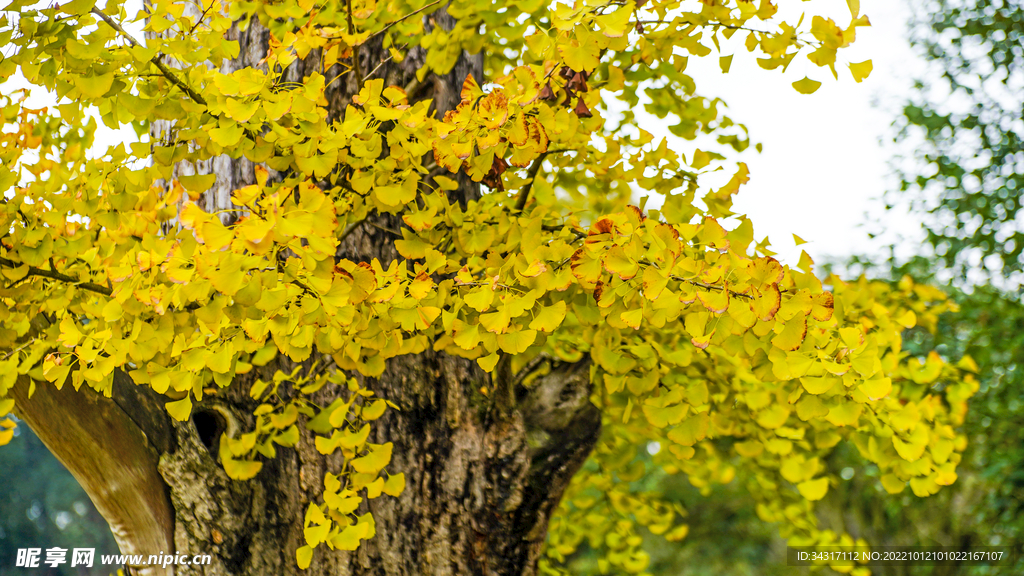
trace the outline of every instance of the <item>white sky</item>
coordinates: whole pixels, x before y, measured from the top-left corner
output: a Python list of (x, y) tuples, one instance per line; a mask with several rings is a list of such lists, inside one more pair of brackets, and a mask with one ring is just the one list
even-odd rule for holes
[[(890, 129), (901, 95), (907, 94), (913, 78), (924, 74), (924, 62), (912, 52), (906, 39), (909, 10), (904, 0), (861, 0), (861, 13), (869, 16), (872, 26), (858, 28), (856, 43), (839, 51), (839, 59), (850, 63), (872, 59), (874, 69), (869, 78), (857, 85), (846, 66), (837, 66), (838, 82), (827, 68), (817, 68), (802, 55), (797, 57), (785, 74), (759, 69), (754, 55), (739, 47), (728, 74), (721, 74), (715, 53), (706, 58), (690, 58), (687, 70), (697, 81), (699, 93), (724, 99), (730, 116), (748, 127), (752, 141), (763, 143), (763, 154), (751, 149), (741, 155), (751, 171), (751, 180), (736, 197), (735, 211), (751, 217), (758, 240), (767, 234), (782, 260), (793, 265), (804, 249), (820, 264), (828, 256), (879, 254), (882, 247), (901, 237), (903, 243), (922, 239), (919, 224), (909, 217), (886, 214), (879, 196), (892, 185), (889, 161), (894, 152)], [(844, 29), (852, 18), (845, 0), (815, 0), (808, 2), (779, 2), (781, 8), (796, 8), (785, 20), (795, 24), (801, 10), (831, 16)], [(823, 83), (811, 96), (797, 93), (790, 84), (806, 75)], [(869, 240), (868, 230), (877, 230), (883, 218), (887, 230), (884, 239)], [(795, 232), (809, 243), (797, 248), (792, 237)], [(884, 106), (872, 106), (876, 99)], [(914, 253), (914, 241), (907, 252)], [(743, 40), (739, 33), (732, 40)]]

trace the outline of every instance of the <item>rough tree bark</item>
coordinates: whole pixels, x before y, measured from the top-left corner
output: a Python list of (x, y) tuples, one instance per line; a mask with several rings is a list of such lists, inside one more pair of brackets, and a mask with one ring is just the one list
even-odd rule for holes
[[(499, 387), (471, 361), (434, 352), (391, 359), (381, 378), (365, 379), (364, 385), (400, 406), (377, 422), (371, 442), (395, 442), (391, 471), (406, 473), (407, 487), (401, 498), (379, 498), (362, 505), (374, 514), (378, 534), (353, 553), (331, 552), (320, 546), (307, 574), (455, 575), (459, 574), (534, 575), (550, 516), (567, 484), (597, 442), (601, 413), (590, 403), (589, 362), (561, 365), (526, 389), (507, 390), (511, 410), (479, 392), (482, 387)], [(212, 553), (212, 566), (176, 566), (175, 574), (299, 574), (293, 551), (303, 543), (302, 524), (306, 503), (320, 493), (325, 472), (337, 469), (337, 462), (316, 452), (311, 435), (305, 435), (295, 449), (281, 449), (251, 482), (230, 481), (217, 461), (218, 434), (252, 429), (254, 401), (246, 394), (254, 376), (270, 377), (275, 368), (290, 369), (286, 359), (244, 376), (227, 390), (196, 405), (191, 422), (174, 423), (161, 411), (164, 400), (143, 392), (122, 375), (117, 392), (134, 391), (121, 401), (115, 415), (119, 426), (137, 425), (137, 431), (95, 439), (95, 451), (109, 455), (126, 450), (116, 443), (137, 442), (138, 466), (154, 483), (153, 468), (163, 481), (138, 495), (152, 512), (140, 520), (141, 511), (112, 505), (113, 486), (123, 482), (118, 470), (104, 476), (89, 468), (96, 453), (71, 450), (59, 436), (66, 423), (48, 417), (44, 395), (18, 401), (30, 424), (79, 478), (115, 530), (122, 552), (156, 553), (153, 544), (173, 533), (173, 551), (180, 554)], [(217, 184), (200, 204), (209, 211), (229, 207), (231, 189), (255, 182), (251, 162), (220, 157), (176, 170), (218, 174)], [(455, 107), (466, 74), (482, 77), (483, 56), (463, 54), (451, 73), (415, 84), (414, 99), (432, 98), (438, 115)], [(363, 262), (375, 257), (386, 262), (398, 257), (387, 229), (402, 226), (396, 218), (379, 227), (365, 225), (346, 237), (337, 256)], [(388, 62), (380, 44), (362, 47), (360, 68), (386, 80), (386, 84), (410, 85), (422, 54), (412, 53), (401, 65)], [(223, 71), (258, 65), (268, 46), (267, 30), (254, 21), (244, 33), (233, 27), (229, 35), (240, 42), (241, 56)], [(357, 87), (351, 74), (328, 89), (331, 117), (339, 118)], [(93, 399), (61, 416), (89, 426), (91, 418), (112, 418), (102, 399)], [(456, 193), (461, 201), (480, 196), (478, 186), (463, 177)], [(290, 69), (291, 80), (299, 80), (317, 58), (315, 54)], [(453, 27), (453, 20), (442, 12), (432, 15), (427, 24)], [(165, 526), (150, 520), (160, 516), (161, 505), (173, 516)], [(156, 123), (153, 138), (167, 126)]]

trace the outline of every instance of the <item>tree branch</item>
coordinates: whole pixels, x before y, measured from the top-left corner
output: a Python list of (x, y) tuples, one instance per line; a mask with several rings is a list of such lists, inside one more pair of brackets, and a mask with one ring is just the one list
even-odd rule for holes
[[(121, 407), (87, 387), (77, 391), (67, 382), (61, 390), (50, 384), (36, 385), (34, 393), (29, 398), (30, 378), (20, 375), (10, 392), (16, 401), (15, 413), (29, 425), (41, 440), (78, 481), (109, 525), (122, 554), (152, 554), (175, 551), (173, 536), (174, 516), (167, 487), (157, 468), (160, 455), (140, 428)], [(157, 565), (137, 569), (136, 573), (147, 576), (172, 576), (174, 567), (163, 568)]]
[(372, 34), (367, 40), (372, 39), (387, 32), (390, 28), (403, 21), (434, 6), (440, 4), (443, 0), (435, 0), (435, 1), (420, 8), (410, 13), (403, 16), (397, 20), (390, 22), (381, 30)]
[[(356, 80), (356, 90), (360, 90), (363, 82), (363, 77), (361, 71), (360, 55), (359, 44), (351, 48), (352, 52), (353, 70)], [(355, 31), (352, 12), (353, 14), (352, 0), (347, 0), (347, 31), (349, 35), (354, 35)]]
[(527, 176), (530, 180), (519, 193), (515, 207), (516, 210), (521, 212), (525, 208), (529, 195), (542, 164), (549, 152), (543, 152), (534, 161), (529, 170)]
[[(64, 282), (74, 284), (83, 289), (109, 296), (112, 294), (112, 290), (108, 287), (89, 282), (81, 282), (76, 278), (60, 273), (55, 270), (46, 270), (30, 266), (27, 276), (34, 276), (47, 278)], [(19, 263), (0, 257), (0, 265), (12, 268), (20, 267)]]
[[(158, 54), (150, 60), (164, 76), (183, 91), (194, 101), (202, 105), (207, 105), (206, 101), (197, 93), (190, 88), (179, 78), (164, 64), (160, 60), (163, 54)], [(94, 7), (90, 12), (101, 19), (128, 40), (133, 47), (141, 44), (109, 16), (98, 9)]]

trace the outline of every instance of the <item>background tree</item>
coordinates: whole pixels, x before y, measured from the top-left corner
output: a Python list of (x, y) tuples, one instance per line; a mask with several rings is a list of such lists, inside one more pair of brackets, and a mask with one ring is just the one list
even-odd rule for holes
[[(640, 529), (677, 541), (689, 531), (680, 508), (632, 485), (651, 465), (703, 487), (741, 476), (764, 521), (777, 522), (792, 543), (853, 542), (847, 536), (818, 529), (813, 506), (834, 482), (823, 463), (844, 438), (866, 449), (887, 489), (929, 494), (954, 481), (965, 439), (956, 432), (976, 383), (970, 362), (917, 364), (902, 353), (902, 329), (934, 325), (946, 298), (926, 285), (831, 281), (826, 291), (806, 255), (795, 269), (781, 266), (730, 202), (748, 176), (742, 164), (722, 189), (700, 190), (697, 179), (746, 142), (744, 130), (697, 93), (685, 61), (735, 37), (769, 69), (783, 68), (800, 52), (835, 72), (836, 55), (866, 22), (853, 1), (849, 26), (816, 15), (800, 30), (776, 20), (772, 3), (703, 1), (692, 13), (662, 2), (576, 5), (394, 2), (152, 3), (133, 20), (145, 27), (145, 40), (131, 35), (124, 5), (83, 0), (38, 9), (16, 0), (0, 22), (0, 39), (12, 47), (0, 69), (56, 94), (55, 112), (29, 109), (16, 95), (4, 97), (0, 268), (6, 281), (1, 293), (0, 415), (15, 409), (78, 479), (109, 523), (123, 553), (213, 552), (206, 574), (270, 573), (509, 574), (557, 573), (582, 544), (600, 553), (599, 568), (640, 574), (648, 565)], [(719, 144), (683, 155), (643, 130), (633, 112), (642, 92), (679, 137), (709, 136)], [(107, 126), (133, 125), (143, 140), (92, 154), (95, 126), (90, 106)], [(634, 193), (661, 196), (658, 210), (629, 204)], [(618, 123), (603, 117), (616, 98), (629, 106)], [(807, 77), (793, 85), (805, 94), (820, 84)], [(871, 68), (860, 62), (849, 67), (858, 80)]]
[(1024, 129), (1020, 125), (1024, 104), (1024, 4), (1015, 0), (939, 0), (924, 2), (913, 12), (917, 20), (912, 29), (912, 42), (931, 65), (929, 77), (918, 82), (897, 123), (900, 130), (896, 139), (916, 151), (902, 166), (900, 190), (889, 195), (889, 203), (903, 206), (909, 201), (912, 210), (930, 215), (924, 224), (928, 242), (950, 271), (964, 276), (969, 269), (976, 279), (1009, 278), (1019, 287), (1024, 237), (1018, 218), (1024, 184), (1021, 154)]
[[(965, 457), (964, 482), (940, 499), (952, 513), (940, 522), (907, 523), (907, 527), (937, 526), (941, 531), (912, 530), (902, 537), (923, 541), (943, 537), (971, 544), (1009, 544), (1022, 551), (1021, 492), (1024, 458), (1021, 452), (1022, 395), (1020, 343), (1022, 316), (1020, 293), (1024, 238), (1018, 219), (1024, 182), (1022, 164), (1024, 129), (1020, 124), (1024, 109), (1024, 4), (1017, 1), (940, 1), (922, 3), (912, 27), (912, 41), (930, 64), (928, 78), (918, 81), (897, 122), (897, 141), (915, 151), (900, 163), (901, 186), (886, 197), (892, 205), (907, 205), (922, 216), (929, 247), (940, 259), (917, 257), (905, 263), (889, 262), (896, 276), (908, 274), (924, 282), (940, 276), (963, 288), (953, 292), (961, 311), (942, 320), (943, 327), (935, 335), (913, 334), (907, 346), (918, 354), (929, 348), (951, 356), (966, 352), (978, 361), (981, 371), (980, 388), (964, 427), (971, 442)], [(962, 573), (1019, 573), (1024, 563), (995, 572), (964, 568)], [(913, 516), (927, 518), (926, 510), (911, 502), (906, 510)]]
[[(971, 400), (963, 431), (969, 440), (959, 472), (960, 478), (952, 488), (923, 501), (911, 498), (885, 498), (871, 490), (871, 467), (867, 466), (868, 478), (859, 473), (865, 463), (859, 455), (851, 454), (837, 466), (854, 466), (858, 473), (844, 497), (835, 503), (836, 508), (847, 512), (835, 515), (834, 527), (850, 531), (872, 541), (906, 545), (988, 546), (995, 545), (1010, 546), (1017, 551), (1017, 563), (996, 567), (967, 566), (886, 568), (877, 570), (878, 574), (942, 575), (947, 574), (982, 575), (1019, 573), (1024, 566), (1021, 514), (1024, 504), (1020, 497), (1024, 472), (1024, 454), (1021, 450), (1022, 399), (1021, 362), (1021, 329), (1024, 324), (1024, 312), (1018, 299), (992, 286), (980, 285), (967, 291), (950, 288), (951, 299), (958, 304), (958, 311), (943, 315), (935, 332), (909, 330), (904, 341), (909, 352), (921, 358), (930, 350), (948, 357), (968, 354), (979, 363), (979, 391)], [(918, 257), (889, 270), (934, 282), (937, 270), (933, 258)], [(877, 273), (886, 273), (885, 266), (873, 266)]]

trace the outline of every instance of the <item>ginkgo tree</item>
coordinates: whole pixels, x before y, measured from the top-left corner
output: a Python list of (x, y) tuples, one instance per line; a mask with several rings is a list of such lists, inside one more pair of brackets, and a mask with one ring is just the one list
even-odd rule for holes
[[(884, 489), (928, 495), (953, 482), (965, 439), (956, 432), (975, 384), (973, 362), (910, 357), (901, 350), (901, 330), (934, 322), (950, 305), (934, 287), (818, 279), (806, 254), (794, 268), (780, 264), (731, 201), (749, 174), (728, 156), (749, 146), (746, 130), (723, 113), (721, 101), (700, 96), (686, 61), (716, 54), (724, 71), (745, 50), (766, 70), (784, 70), (800, 54), (838, 77), (839, 53), (868, 22), (852, 0), (848, 25), (814, 14), (794, 25), (780, 20), (770, 0), (516, 2), (392, 0), (152, 1), (138, 11), (114, 0), (40, 5), (14, 0), (0, 16), (0, 79), (18, 78), (57, 100), (45, 110), (28, 107), (23, 90), (2, 95), (0, 246), (0, 415), (14, 413), (34, 429), (86, 488), (126, 553), (213, 554), (203, 574), (556, 574), (581, 545), (601, 551), (605, 572), (644, 573), (640, 529), (677, 541), (687, 534), (684, 510), (630, 484), (652, 466), (687, 476), (696, 487), (740, 479), (758, 500), (758, 514), (798, 545), (853, 541), (816, 528), (813, 505), (833, 483), (822, 463), (836, 443), (850, 441), (881, 469)], [(96, 150), (97, 125), (134, 127), (140, 139)], [(634, 110), (641, 104), (680, 139), (655, 141)], [(720, 188), (703, 187), (704, 174), (732, 165), (736, 174)], [(137, 573), (199, 573), (189, 565), (135, 567)], [(870, 61), (847, 65), (857, 82), (870, 72)], [(812, 93), (820, 83), (808, 77), (793, 86)], [(10, 440), (14, 421), (6, 419), (0, 441)]]

